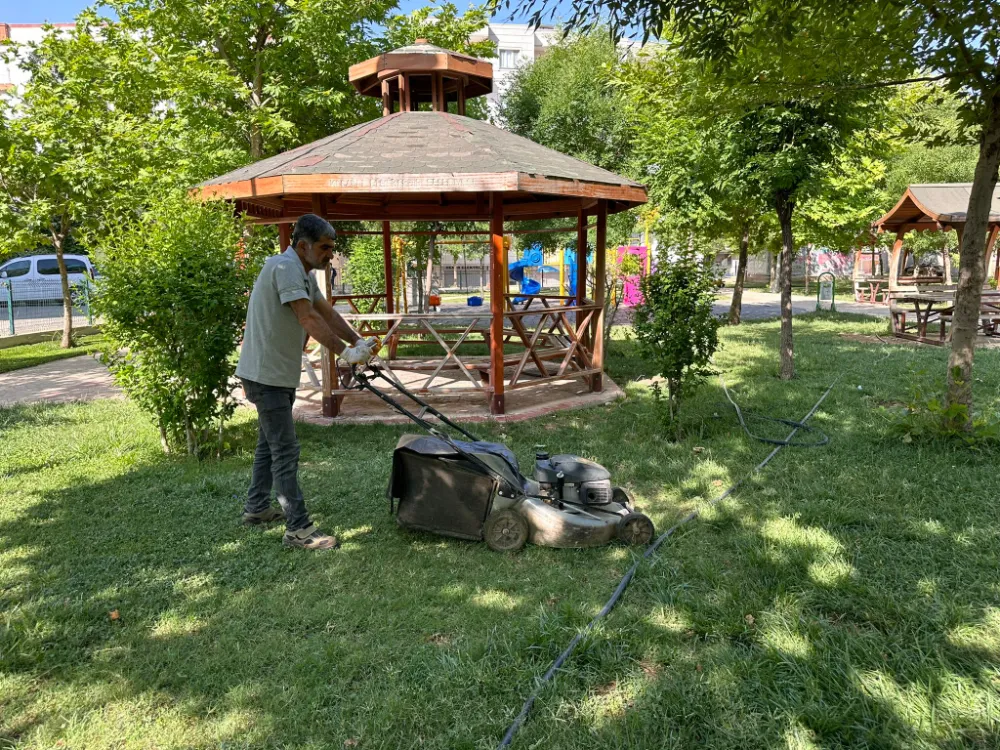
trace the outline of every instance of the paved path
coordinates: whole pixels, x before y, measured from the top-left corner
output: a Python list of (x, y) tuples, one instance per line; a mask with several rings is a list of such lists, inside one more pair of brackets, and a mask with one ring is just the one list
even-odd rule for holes
[(121, 398), (122, 394), (105, 366), (91, 355), (84, 355), (0, 374), (0, 405), (8, 405), (17, 403), (87, 401), (102, 398)]
[[(741, 320), (757, 320), (769, 318), (776, 318), (780, 316), (780, 304), (779, 295), (752, 290), (744, 290), (742, 302)], [(837, 312), (852, 313), (887, 318), (889, 314), (888, 306), (837, 301)], [(793, 316), (816, 311), (816, 296), (793, 295), (792, 299), (793, 309)], [(714, 311), (721, 315), (728, 314), (731, 297), (731, 290), (725, 290), (714, 306)]]

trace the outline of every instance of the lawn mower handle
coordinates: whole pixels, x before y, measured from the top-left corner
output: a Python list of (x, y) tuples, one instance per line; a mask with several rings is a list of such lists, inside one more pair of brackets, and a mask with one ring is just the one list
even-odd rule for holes
[(515, 497), (524, 493), (522, 488), (511, 484), (509, 480), (491, 467), (477, 456), (465, 450), (445, 431), (440, 429), (419, 415), (412, 412), (395, 400), (375, 387), (371, 381), (375, 378), (380, 378), (391, 385), (396, 390), (421, 406), (423, 410), (438, 418), (442, 423), (453, 429), (472, 442), (481, 442), (480, 439), (452, 421), (435, 408), (418, 397), (396, 381), (386, 376), (382, 369), (377, 364), (369, 362), (366, 366), (354, 365), (350, 369), (356, 385), (347, 387), (358, 390), (368, 390), (396, 411), (402, 414), (433, 436), (444, 440), (458, 453), (475, 464), (505, 487)]

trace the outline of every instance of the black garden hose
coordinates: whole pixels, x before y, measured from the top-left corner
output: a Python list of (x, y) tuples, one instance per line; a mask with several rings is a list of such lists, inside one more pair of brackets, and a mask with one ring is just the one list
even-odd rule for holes
[[(568, 659), (582, 638), (604, 617), (613, 609), (636, 573), (641, 562), (653, 556), (661, 545), (680, 528), (698, 517), (703, 510), (693, 510), (658, 537), (633, 564), (622, 578), (609, 599), (596, 616), (579, 631), (540, 679), (505, 734), (497, 748), (505, 748), (511, 745), (517, 732), (525, 721), (538, 695)], [(775, 443), (776, 447), (749, 473), (708, 504), (705, 508), (711, 508), (728, 497), (747, 481), (754, 474), (762, 470), (783, 447), (799, 445), (791, 440), (800, 429), (811, 430), (805, 424), (814, 414), (839, 380), (840, 375), (825, 391), (806, 416), (799, 422), (779, 420), (773, 420), (794, 427), (784, 441), (762, 440), (766, 442)], [(759, 440), (748, 431), (744, 425), (747, 434)], [(816, 444), (807, 443), (804, 445), (816, 447)]]

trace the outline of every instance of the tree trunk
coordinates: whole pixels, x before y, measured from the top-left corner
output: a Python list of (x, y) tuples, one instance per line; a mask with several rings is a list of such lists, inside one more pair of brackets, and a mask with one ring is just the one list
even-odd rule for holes
[(750, 231), (749, 223), (745, 223), (741, 234), (739, 254), (731, 304), (729, 314), (729, 324), (734, 325), (739, 325), (741, 318), (742, 295), (744, 286), (748, 256), (749, 237)]
[(63, 307), (63, 327), (61, 343), (61, 348), (68, 349), (74, 346), (72, 335), (73, 330), (72, 311), (72, 302), (67, 270), (64, 257), (64, 244), (66, 237), (65, 220), (63, 220), (59, 232), (52, 231), (52, 238), (55, 249), (60, 279)]
[(779, 285), (778, 258), (769, 252), (767, 257), (768, 259), (769, 291), (776, 294), (779, 290)]
[(978, 329), (982, 290), (986, 272), (984, 253), (992, 195), (998, 180), (998, 166), (1000, 162), (1000, 92), (989, 100), (990, 109), (980, 140), (980, 151), (973, 182), (965, 227), (960, 245), (960, 262), (951, 340), (952, 344), (948, 365), (947, 406), (960, 405), (965, 407), (964, 414), (959, 418), (965, 422), (954, 426), (972, 429), (972, 374), (975, 342)]
[(794, 253), (794, 245), (792, 229), (792, 217), (794, 202), (787, 192), (778, 192), (775, 197), (775, 205), (781, 229), (782, 241), (779, 275), (781, 318), (780, 343), (780, 379), (788, 380), (794, 377), (794, 357), (792, 327), (792, 268)]
[(263, 61), (262, 59), (263, 49), (268, 37), (264, 30), (257, 30), (253, 80), (251, 84), (251, 91), (250, 104), (251, 108), (250, 131), (250, 151), (251, 159), (256, 161), (263, 157), (264, 148), (262, 127), (258, 119), (258, 111), (263, 107), (264, 89)]
[(432, 294), (433, 280), (433, 261), (436, 244), (436, 235), (432, 234), (429, 238), (428, 247), (428, 256), (426, 272), (426, 284), (425, 297), (428, 298)]
[(425, 305), (424, 284), (423, 280), (425, 267), (425, 263), (419, 258), (417, 261), (416, 275), (414, 287), (415, 297), (414, 302), (418, 313), (422, 314), (426, 312)]

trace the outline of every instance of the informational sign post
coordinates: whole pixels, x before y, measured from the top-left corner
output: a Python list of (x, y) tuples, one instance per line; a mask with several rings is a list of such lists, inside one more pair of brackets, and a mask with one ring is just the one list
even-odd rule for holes
[(836, 311), (835, 302), (835, 285), (836, 279), (833, 273), (829, 272), (823, 272), (817, 279), (817, 302), (816, 311), (825, 310)]

